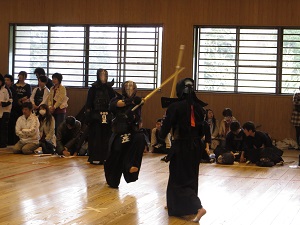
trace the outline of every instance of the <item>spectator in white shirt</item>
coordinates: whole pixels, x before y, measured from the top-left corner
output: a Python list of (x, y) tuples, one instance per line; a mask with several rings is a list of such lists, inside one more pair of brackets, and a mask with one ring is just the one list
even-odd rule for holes
[(40, 137), (39, 130), (39, 121), (37, 117), (32, 112), (33, 107), (31, 102), (24, 102), (22, 105), (22, 111), (23, 115), (19, 117), (16, 123), (16, 135), (19, 136), (20, 140), (15, 144), (13, 148), (13, 152), (16, 154), (31, 154), (35, 152), (33, 151), (39, 147), (39, 141)]

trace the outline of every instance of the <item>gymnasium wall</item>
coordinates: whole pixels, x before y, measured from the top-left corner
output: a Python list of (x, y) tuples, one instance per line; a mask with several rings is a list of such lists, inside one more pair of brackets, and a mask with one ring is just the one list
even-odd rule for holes
[[(0, 0), (0, 72), (4, 74), (8, 72), (9, 23), (70, 24), (163, 24), (163, 38), (162, 80), (166, 79), (175, 69), (180, 44), (185, 45), (185, 49), (182, 64), (185, 68), (180, 77), (192, 76), (193, 50), (193, 25), (221, 25), (262, 26), (300, 26), (300, 1), (294, 0)], [(292, 110), (292, 95), (280, 96), (273, 95), (202, 93), (197, 95), (209, 104), (209, 108), (214, 110), (216, 116), (220, 121), (223, 108), (228, 107), (232, 108), (234, 115), (241, 123), (250, 120), (262, 125), (261, 129), (269, 132), (273, 138), (278, 140), (288, 137), (295, 138), (294, 129), (290, 122), (290, 117)], [(156, 119), (162, 116), (164, 112), (160, 106), (160, 97), (170, 95), (171, 85), (170, 83), (148, 101), (143, 108), (143, 115), (144, 127), (153, 128)], [(87, 92), (87, 88), (68, 88), (68, 94), (70, 98), (68, 114), (76, 115), (84, 104)], [(146, 96), (147, 92), (140, 92), (139, 96)]]

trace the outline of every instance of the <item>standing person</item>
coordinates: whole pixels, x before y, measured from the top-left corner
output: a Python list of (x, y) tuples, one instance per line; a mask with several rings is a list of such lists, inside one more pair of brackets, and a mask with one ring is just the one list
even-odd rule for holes
[(14, 145), (13, 149), (13, 153), (18, 154), (32, 154), (39, 146), (39, 138), (40, 140), (39, 131), (39, 121), (38, 119), (32, 112), (33, 107), (31, 102), (24, 102), (22, 105), (22, 109), (23, 115), (19, 117), (16, 123), (16, 134), (19, 136), (20, 140)]
[(34, 88), (32, 93), (30, 97), (30, 101), (33, 105), (33, 109), (37, 112), (38, 112), (39, 108), (40, 105), (44, 104), (48, 104), (49, 89), (46, 86), (47, 81), (47, 77), (45, 76), (39, 76), (38, 81), (38, 87)]
[(88, 160), (91, 164), (102, 165), (107, 157), (108, 151), (108, 147), (109, 139), (111, 135), (111, 114), (109, 110), (109, 103), (111, 99), (115, 97), (115, 93), (112, 87), (113, 83), (108, 83), (108, 72), (103, 69), (97, 69), (97, 81), (93, 83), (91, 88), (89, 89), (87, 98), (86, 103), (86, 115), (88, 123), (88, 142), (89, 156)]
[(47, 81), (46, 85), (49, 90), (50, 90), (50, 89), (53, 85), (53, 83), (51, 79), (47, 76), (44, 69), (39, 67), (37, 67), (34, 71), (35, 76), (36, 74), (37, 79), (41, 76), (45, 76), (47, 77)]
[(66, 89), (61, 83), (63, 78), (61, 73), (53, 73), (52, 78), (54, 86), (50, 88), (50, 93), (48, 99), (48, 104), (50, 111), (54, 117), (55, 119), (55, 133), (57, 133), (57, 129), (61, 123), (65, 120), (66, 113), (66, 109), (68, 105), (67, 103), (68, 99), (66, 91)]
[(27, 73), (24, 71), (20, 71), (18, 76), (18, 80), (16, 84), (13, 85), (14, 90), (15, 89), (17, 96), (17, 101), (16, 108), (17, 118), (22, 115), (22, 105), (24, 102), (28, 102), (31, 95), (32, 90), (30, 85), (26, 83), (25, 82), (25, 81), (27, 77)]
[(12, 99), (13, 99), (11, 111), (8, 126), (8, 133), (10, 134), (8, 137), (8, 145), (12, 145), (16, 144), (19, 139), (17, 135), (15, 133), (15, 128), (16, 122), (18, 118), (17, 109), (18, 105), (17, 100), (17, 95), (16, 91), (13, 87), (13, 83), (14, 79), (13, 79), (12, 75), (6, 74), (4, 77), (6, 86), (10, 91), (12, 95)]
[(0, 76), (0, 148), (6, 148), (8, 143), (8, 124), (10, 116), (10, 114), (12, 106), (12, 101), (13, 101), (11, 92), (10, 91), (5, 85), (5, 80), (1, 73)]
[(198, 195), (198, 185), (199, 167), (201, 155), (201, 151), (204, 151), (201, 141), (204, 135), (203, 126), (205, 111), (203, 107), (207, 105), (197, 98), (194, 91), (194, 81), (190, 78), (185, 78), (177, 83), (176, 90), (178, 101), (170, 104), (166, 112), (166, 117), (164, 118), (160, 133), (160, 137), (164, 139), (172, 129), (171, 134), (174, 140), (167, 158), (170, 162), (169, 169), (169, 177), (167, 189), (167, 207), (169, 216), (181, 216), (193, 214), (197, 214), (193, 221), (197, 223), (206, 212), (202, 205)]
[(54, 118), (50, 112), (48, 105), (42, 103), (39, 107), (39, 114), (38, 118), (40, 123), (39, 132), (40, 130), (40, 139), (39, 144), (43, 153), (48, 154), (53, 154), (54, 152), (54, 148), (56, 145), (55, 126), (55, 122)]
[(143, 153), (145, 145), (145, 139), (143, 133), (139, 131), (139, 126), (141, 115), (141, 109), (139, 106), (136, 110), (132, 111), (133, 108), (141, 103), (141, 98), (137, 96), (136, 97), (137, 87), (134, 81), (127, 81), (122, 84), (122, 94), (111, 100), (110, 105), (110, 110), (113, 114), (113, 122), (112, 127), (113, 133), (110, 140), (110, 151), (107, 159), (104, 164), (105, 176), (108, 185), (113, 188), (118, 188), (122, 174), (123, 174), (124, 178), (127, 183), (137, 181), (141, 165)]
[(298, 145), (298, 149), (300, 149), (300, 86), (299, 89), (294, 93), (293, 98), (293, 110), (291, 118), (291, 122), (295, 128), (296, 134), (296, 140)]

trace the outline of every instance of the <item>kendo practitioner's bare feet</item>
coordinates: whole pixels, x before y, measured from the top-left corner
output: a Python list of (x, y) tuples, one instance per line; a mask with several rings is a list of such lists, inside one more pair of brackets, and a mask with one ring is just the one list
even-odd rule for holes
[(129, 173), (133, 173), (138, 172), (139, 169), (138, 168), (133, 166), (133, 167), (130, 168)]
[(70, 156), (70, 152), (66, 150), (65, 150), (61, 153), (63, 153), (63, 155), (67, 157)]
[(198, 223), (202, 217), (202, 216), (206, 214), (206, 210), (202, 207), (202, 208), (198, 210), (198, 212), (196, 216), (192, 221)]

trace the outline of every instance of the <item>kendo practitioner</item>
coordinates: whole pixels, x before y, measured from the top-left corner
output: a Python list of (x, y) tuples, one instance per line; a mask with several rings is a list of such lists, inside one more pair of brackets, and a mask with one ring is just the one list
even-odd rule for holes
[(115, 97), (115, 92), (112, 87), (115, 82), (107, 82), (108, 78), (108, 72), (103, 69), (97, 69), (97, 81), (93, 83), (91, 88), (89, 89), (86, 104), (86, 120), (88, 124), (88, 144), (89, 156), (88, 161), (92, 164), (98, 165), (102, 165), (106, 159), (108, 152), (108, 145), (111, 134), (111, 114), (109, 110), (109, 101)]
[(140, 170), (145, 143), (144, 134), (139, 131), (139, 124), (141, 120), (141, 107), (136, 107), (138, 109), (132, 110), (135, 106), (141, 104), (141, 98), (137, 96), (136, 97), (137, 87), (134, 81), (127, 81), (122, 84), (122, 95), (118, 96), (110, 102), (110, 109), (113, 115), (112, 129), (113, 133), (110, 140), (110, 150), (109, 155), (104, 165), (105, 175), (107, 183), (111, 188), (118, 188), (122, 174), (123, 174), (124, 178), (127, 183), (137, 181)]
[(166, 160), (170, 161), (169, 168), (169, 177), (167, 189), (167, 207), (169, 216), (182, 216), (186, 215), (197, 214), (193, 221), (197, 223), (206, 212), (202, 205), (198, 195), (198, 182), (199, 166), (201, 158), (201, 154), (204, 149), (204, 145), (201, 140), (204, 135), (204, 119), (205, 111), (203, 107), (207, 105), (196, 97), (194, 90), (194, 81), (190, 78), (185, 78), (177, 83), (176, 87), (177, 101), (172, 101), (168, 108), (159, 134), (161, 138), (165, 138), (171, 130), (171, 134), (174, 139), (170, 150)]

